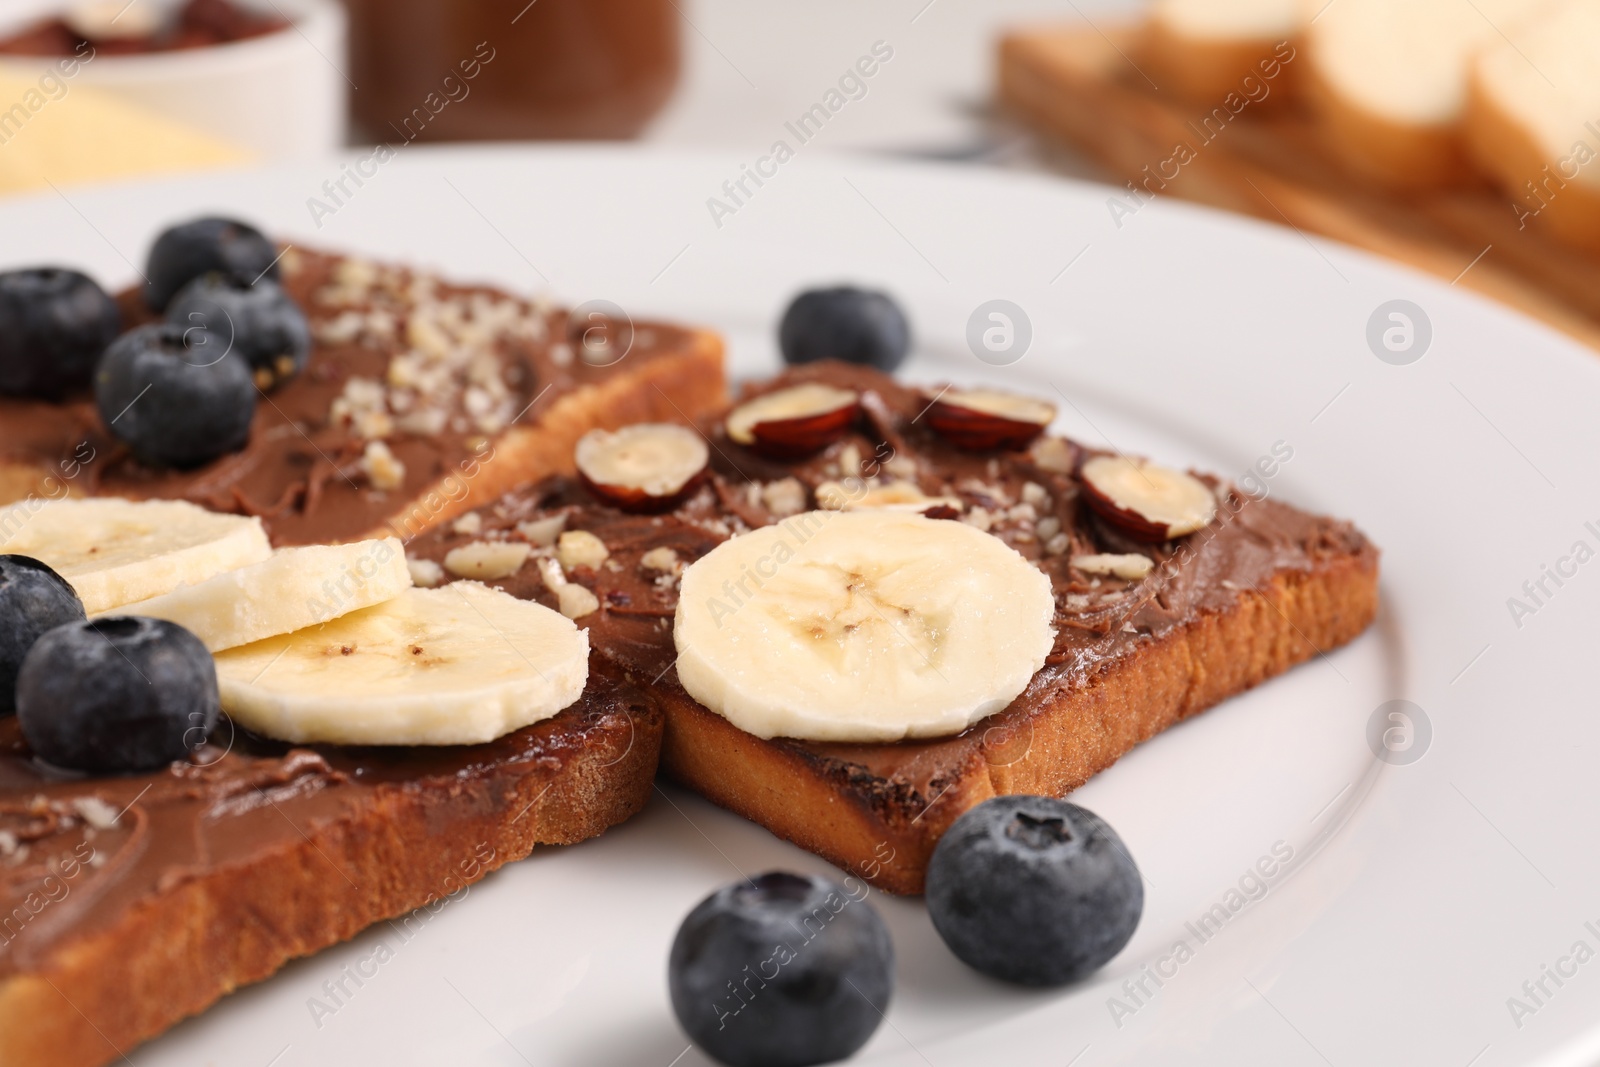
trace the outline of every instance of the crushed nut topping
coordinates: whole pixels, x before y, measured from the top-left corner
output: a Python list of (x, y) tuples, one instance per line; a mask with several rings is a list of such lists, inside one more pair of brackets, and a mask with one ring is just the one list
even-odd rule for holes
[(1115, 576), (1130, 581), (1142, 580), (1152, 571), (1154, 562), (1143, 554), (1086, 554), (1072, 557), (1071, 565), (1086, 574)]
[(520, 522), (516, 525), (517, 532), (533, 545), (544, 548), (554, 547), (558, 537), (565, 527), (568, 517), (565, 513), (539, 519)]
[(405, 465), (397, 458), (383, 441), (373, 440), (367, 443), (360, 464), (361, 469), (374, 489), (388, 491), (400, 488), (404, 483), (406, 471)]
[(444, 559), (444, 568), (458, 577), (482, 580), (493, 580), (509, 577), (520, 570), (532, 553), (532, 546), (522, 542), (505, 542), (476, 541), (451, 550)]
[(641, 566), (648, 570), (652, 570), (675, 575), (682, 569), (682, 565), (675, 550), (664, 546), (659, 546), (645, 553), (640, 560)]
[(557, 542), (557, 557), (562, 567), (569, 571), (580, 566), (597, 568), (611, 555), (603, 542), (593, 533), (579, 530), (562, 533)]
[(444, 582), (445, 575), (444, 568), (438, 563), (431, 560), (407, 558), (407, 565), (413, 584), (421, 588), (435, 588)]
[(768, 483), (760, 487), (760, 500), (775, 518), (785, 518), (806, 511), (807, 501), (806, 488), (797, 478), (789, 477)]

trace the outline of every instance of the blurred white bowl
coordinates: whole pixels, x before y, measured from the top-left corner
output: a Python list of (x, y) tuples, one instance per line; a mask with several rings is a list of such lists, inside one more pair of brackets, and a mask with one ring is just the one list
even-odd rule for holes
[[(71, 83), (104, 91), (272, 160), (310, 158), (345, 146), (348, 105), (346, 15), (338, 0), (241, 0), (242, 4), (268, 13), (279, 12), (293, 21), (293, 27), (254, 39), (210, 47), (134, 56), (99, 56), (81, 67)], [(7, 56), (3, 65), (22, 74), (54, 64), (54, 59)]]

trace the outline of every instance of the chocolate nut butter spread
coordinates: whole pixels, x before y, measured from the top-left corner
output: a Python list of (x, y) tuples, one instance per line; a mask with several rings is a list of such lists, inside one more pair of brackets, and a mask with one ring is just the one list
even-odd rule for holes
[[(712, 476), (672, 513), (644, 517), (605, 506), (573, 479), (553, 478), (484, 507), (465, 533), (444, 527), (410, 544), (411, 557), (442, 565), (451, 551), (473, 541), (520, 538), (554, 529), (588, 532), (601, 541), (609, 554), (597, 567), (575, 569), (569, 579), (592, 591), (595, 609), (575, 621), (589, 629), (593, 649), (639, 683), (677, 687), (672, 621), (677, 606), (677, 573), (729, 537), (806, 512), (835, 498), (897, 488), (889, 500), (927, 498), (925, 514), (976, 524), (1014, 548), (1050, 576), (1056, 599), (1056, 641), (1046, 665), (1009, 708), (953, 737), (868, 745), (778, 740), (931, 796), (930, 775), (1026, 732), (1026, 719), (1060, 690), (1082, 686), (1135, 649), (1204, 613), (1224, 611), (1284, 571), (1310, 572), (1322, 558), (1353, 555), (1375, 568), (1377, 551), (1350, 523), (1309, 514), (1211, 478), (1202, 479), (1217, 496), (1216, 516), (1208, 526), (1183, 539), (1156, 544), (1133, 541), (1085, 507), (1075, 472), (1087, 450), (1060, 438), (1041, 438), (1028, 452), (976, 454), (952, 447), (917, 417), (928, 408), (926, 396), (874, 370), (828, 362), (794, 369), (755, 390), (764, 393), (807, 381), (859, 391), (863, 416), (854, 430), (809, 459), (772, 461), (729, 440), (719, 418), (701, 425), (711, 446)], [(496, 584), (514, 595), (557, 607), (561, 599), (536, 559)], [(1148, 574), (1137, 580), (1085, 569), (1085, 557), (1141, 555), (1150, 559)], [(535, 547), (534, 557), (556, 551)]]
[[(585, 696), (559, 715), (486, 744), (450, 747), (366, 748), (285, 745), (223, 725), (187, 760), (147, 774), (90, 778), (51, 769), (30, 756), (14, 717), (0, 720), (0, 979), (34, 970), (63, 944), (125, 922), (143, 904), (209, 874), (297, 844), (322, 825), (361, 820), (405, 798), (427, 804), (439, 847), (470, 851), (484, 813), (498, 810), (530, 781), (552, 781), (574, 759), (621, 760), (632, 751), (653, 759), (651, 744), (659, 741), (660, 715), (645, 696), (602, 669), (592, 671)], [(341, 877), (331, 857), (325, 877)]]
[[(451, 503), (434, 492), (442, 484), (467, 488), (494, 460), (505, 434), (538, 422), (580, 389), (617, 380), (653, 360), (691, 352), (696, 335), (677, 326), (635, 323), (626, 359), (585, 360), (579, 335), (570, 334), (566, 312), (490, 288), (448, 284), (430, 274), (294, 248), (282, 257), (283, 284), (309, 318), (315, 346), (305, 371), (278, 389), (261, 394), (247, 446), (193, 471), (143, 466), (106, 431), (92, 398), (83, 396), (58, 404), (0, 396), (0, 503), (29, 496), (92, 495), (188, 500), (214, 510), (261, 516), (275, 545), (339, 542), (382, 532), (408, 538), (435, 520), (432, 511)], [(150, 318), (134, 291), (120, 298), (126, 328)]]

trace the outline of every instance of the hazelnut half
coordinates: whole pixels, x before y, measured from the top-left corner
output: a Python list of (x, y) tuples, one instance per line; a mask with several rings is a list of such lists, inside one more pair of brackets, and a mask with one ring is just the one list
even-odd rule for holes
[(990, 389), (949, 389), (936, 397), (930, 397), (926, 417), (930, 426), (942, 437), (961, 448), (973, 451), (1007, 450), (1014, 451), (1026, 448), (1055, 419), (1056, 407), (1048, 402)]
[(1132, 539), (1156, 543), (1188, 534), (1207, 526), (1215, 515), (1217, 501), (1209, 488), (1194, 476), (1140, 460), (1101, 455), (1086, 460), (1079, 469), (1086, 502), (1096, 513)]
[(736, 407), (726, 416), (725, 427), (730, 440), (773, 458), (796, 459), (812, 455), (843, 437), (857, 418), (860, 410), (860, 395), (854, 391), (816, 383), (806, 383), (762, 395)]
[(670, 510), (684, 499), (705, 475), (710, 455), (704, 439), (695, 431), (677, 424), (637, 424), (615, 431), (591, 430), (579, 440), (575, 453), (576, 465), (584, 486), (597, 498), (625, 510), (643, 512)]

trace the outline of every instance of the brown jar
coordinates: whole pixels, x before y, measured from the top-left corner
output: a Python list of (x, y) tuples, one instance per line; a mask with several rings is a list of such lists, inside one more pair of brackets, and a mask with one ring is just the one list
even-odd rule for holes
[(578, 139), (625, 138), (637, 134), (669, 98), (679, 74), (679, 15), (669, 0), (391, 0), (345, 0), (349, 10), (353, 115), (359, 131), (372, 140)]

